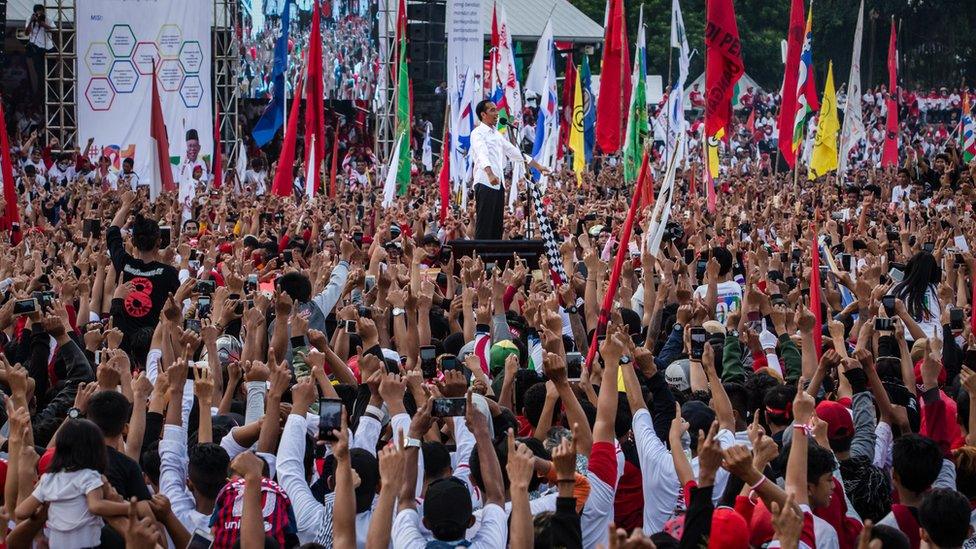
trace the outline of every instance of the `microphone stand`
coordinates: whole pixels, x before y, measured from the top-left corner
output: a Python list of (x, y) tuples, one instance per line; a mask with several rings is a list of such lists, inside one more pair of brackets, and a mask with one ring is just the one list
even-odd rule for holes
[[(530, 187), (528, 186), (534, 184), (530, 176), (531, 168), (522, 156), (522, 162), (524, 165), (525, 195), (523, 208), (526, 226), (525, 236), (525, 240), (530, 240), (532, 236), (531, 215), (531, 203), (532, 199)], [(520, 154), (524, 154), (520, 146), (521, 142), (520, 138), (517, 139), (514, 134), (518, 127), (514, 125), (508, 120), (504, 120), (502, 123), (508, 130), (507, 132), (510, 142), (519, 150)], [(511, 184), (515, 184), (514, 179)]]

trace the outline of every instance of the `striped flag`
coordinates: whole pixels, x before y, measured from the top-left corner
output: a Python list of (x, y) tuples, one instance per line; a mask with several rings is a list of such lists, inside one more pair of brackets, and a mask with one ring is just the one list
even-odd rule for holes
[(963, 158), (964, 162), (968, 163), (976, 157), (976, 128), (971, 110), (970, 95), (965, 93), (963, 99), (962, 132)]
[(814, 80), (812, 53), (812, 6), (808, 13), (805, 30), (803, 46), (800, 56), (799, 73), (796, 90), (797, 96), (797, 109), (794, 117), (792, 147), (794, 155), (798, 153), (806, 134), (806, 121), (809, 114), (820, 109), (817, 97)]

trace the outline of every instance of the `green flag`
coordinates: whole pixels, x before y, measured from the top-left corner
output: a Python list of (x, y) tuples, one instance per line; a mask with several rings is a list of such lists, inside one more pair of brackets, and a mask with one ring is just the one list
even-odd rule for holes
[(645, 138), (649, 131), (646, 100), (646, 52), (644, 27), (642, 23), (642, 9), (641, 12), (641, 21), (638, 32), (632, 77), (632, 88), (623, 154), (624, 172), (624, 181), (629, 182), (636, 181), (642, 159), (643, 143)]
[(399, 157), (397, 163), (397, 193), (400, 197), (406, 194), (410, 180), (411, 171), (410, 162), (410, 117), (409, 78), (407, 60), (407, 51), (406, 36), (401, 36), (399, 45), (400, 51), (398, 73), (396, 107), (396, 130), (397, 138), (400, 142), (399, 149)]

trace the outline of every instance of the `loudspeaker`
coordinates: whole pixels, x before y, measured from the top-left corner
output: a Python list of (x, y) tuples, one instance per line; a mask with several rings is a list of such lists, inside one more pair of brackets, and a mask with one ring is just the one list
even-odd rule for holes
[(453, 248), (455, 259), (465, 255), (475, 255), (481, 258), (484, 264), (495, 263), (500, 267), (504, 267), (506, 261), (512, 263), (513, 253), (517, 254), (520, 258), (526, 260), (530, 269), (537, 269), (540, 255), (546, 253), (543, 240), (454, 240), (446, 243)]

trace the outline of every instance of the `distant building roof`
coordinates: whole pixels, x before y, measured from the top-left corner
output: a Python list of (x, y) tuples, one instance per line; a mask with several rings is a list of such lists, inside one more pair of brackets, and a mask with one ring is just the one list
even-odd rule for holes
[[(541, 36), (551, 11), (552, 17), (554, 39), (560, 41), (583, 42), (603, 42), (604, 28), (566, 0), (495, 0), (499, 6), (504, 6), (508, 22), (513, 40), (536, 40)], [(491, 35), (492, 2), (485, 0), (483, 4), (483, 27), (487, 36)]]

